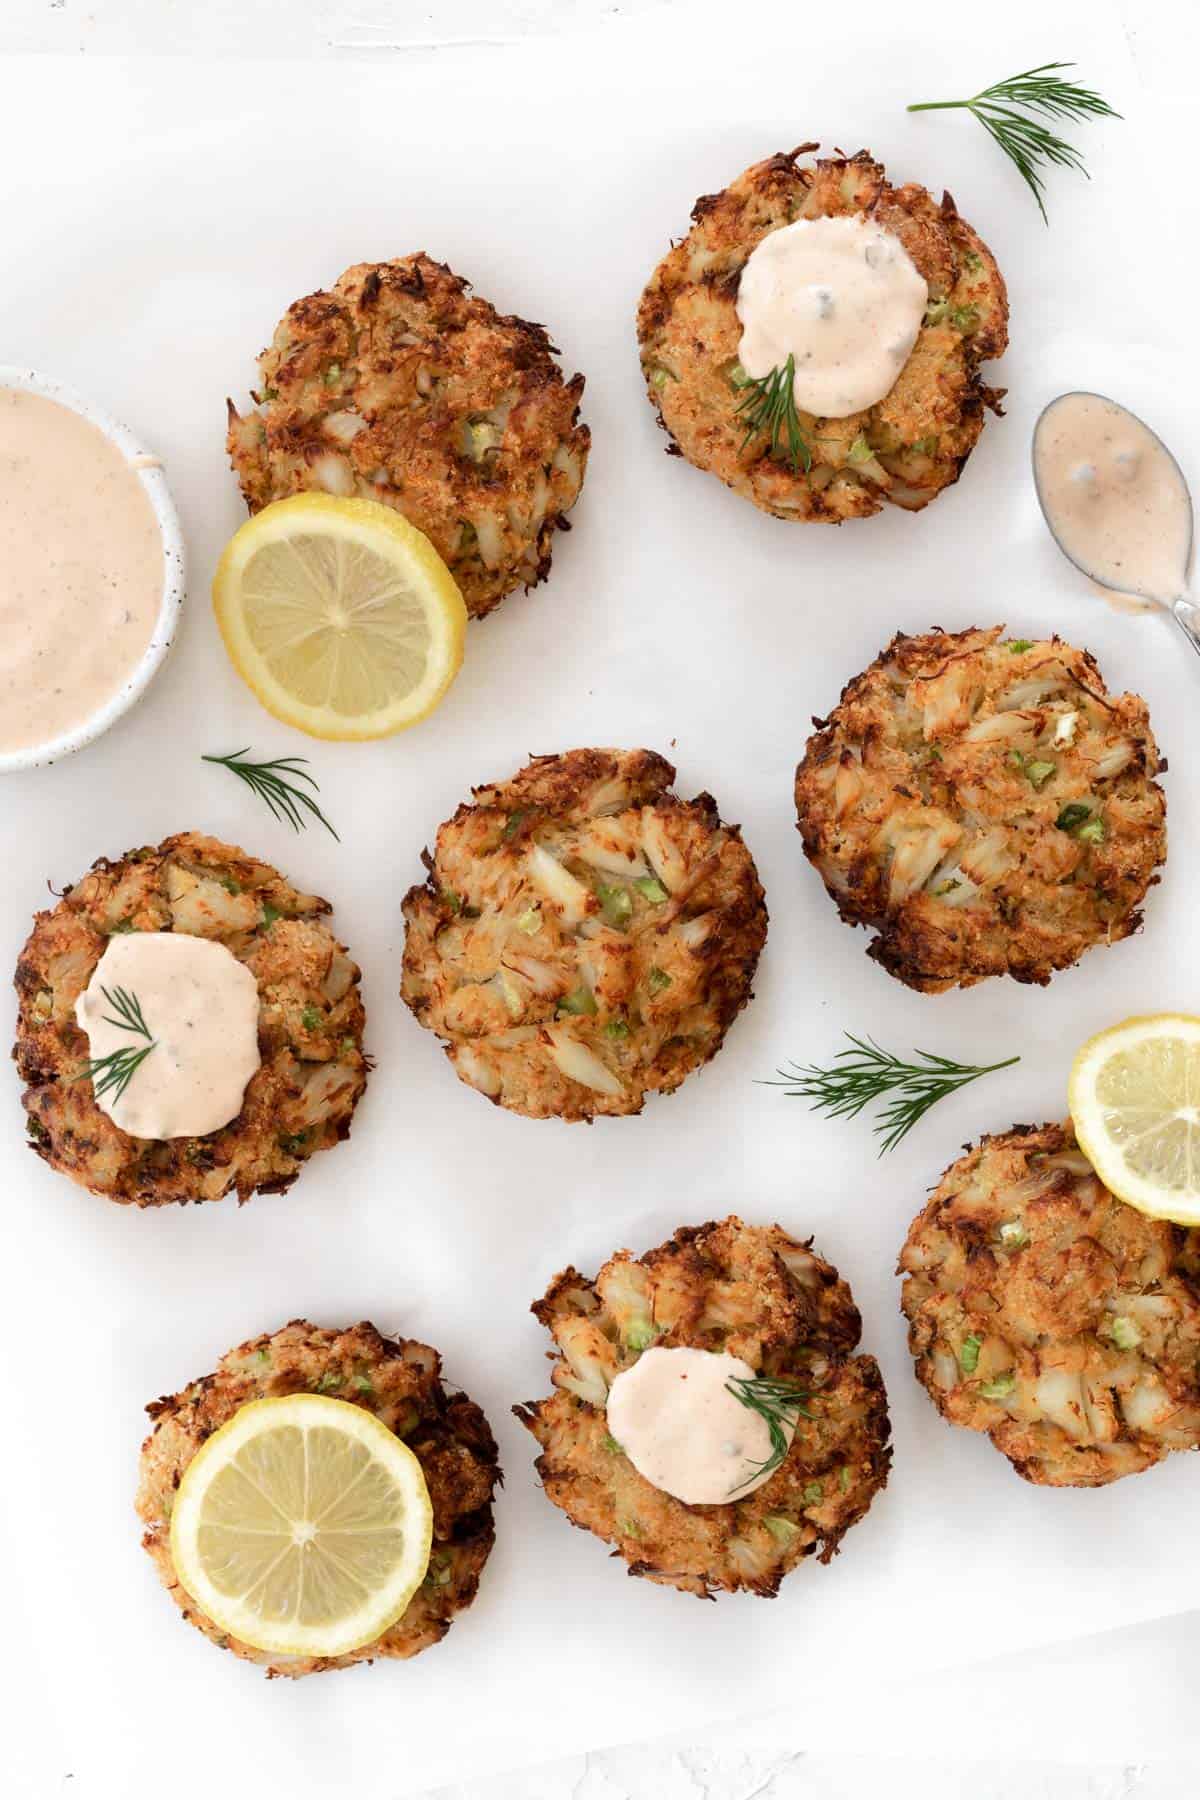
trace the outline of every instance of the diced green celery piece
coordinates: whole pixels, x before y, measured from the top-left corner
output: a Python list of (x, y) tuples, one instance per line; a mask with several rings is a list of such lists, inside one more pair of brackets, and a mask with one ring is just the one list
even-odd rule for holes
[(977, 1334), (970, 1334), (964, 1339), (958, 1354), (958, 1361), (963, 1371), (968, 1374), (974, 1373), (978, 1363), (982, 1340)]
[(650, 904), (660, 905), (666, 902), (669, 897), (667, 890), (657, 878), (653, 877), (636, 878), (633, 884), (635, 888)]
[(600, 883), (596, 889), (605, 921), (615, 929), (624, 930), (632, 917), (633, 907), (632, 898), (627, 888)]

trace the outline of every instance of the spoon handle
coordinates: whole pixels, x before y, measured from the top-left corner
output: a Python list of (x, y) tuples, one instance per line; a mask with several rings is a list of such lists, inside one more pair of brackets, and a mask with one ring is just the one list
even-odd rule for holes
[(1200, 608), (1191, 600), (1182, 596), (1171, 603), (1171, 613), (1193, 649), (1200, 655)]

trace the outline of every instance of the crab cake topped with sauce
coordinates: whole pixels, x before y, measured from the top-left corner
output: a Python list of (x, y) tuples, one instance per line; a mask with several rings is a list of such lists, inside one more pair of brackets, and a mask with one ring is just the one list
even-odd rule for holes
[(986, 1433), (1022, 1477), (1041, 1485), (1094, 1487), (1148, 1469), (1173, 1450), (1200, 1447), (1200, 1233), (1150, 1219), (1110, 1194), (1079, 1151), (1070, 1126), (1044, 1125), (985, 1138), (949, 1168), (910, 1230), (899, 1261), (903, 1303), (918, 1378), (949, 1422)]
[[(649, 396), (677, 453), (776, 517), (834, 523), (879, 512), (886, 503), (917, 511), (957, 479), (982, 430), (985, 406), (997, 411), (1003, 390), (991, 390), (980, 380), (980, 365), (1002, 354), (1007, 344), (1007, 295), (993, 255), (945, 194), (940, 205), (917, 183), (894, 188), (867, 151), (801, 166), (798, 158), (819, 146), (810, 143), (750, 167), (722, 192), (697, 201), (691, 231), (660, 261), (641, 299), (637, 330)], [(785, 387), (794, 388), (789, 416), (779, 411)], [(860, 379), (845, 384), (841, 376), (858, 360)]]
[(454, 576), (472, 616), (488, 614), (513, 588), (533, 586), (549, 574), (553, 533), (579, 497), (591, 436), (577, 418), (585, 380), (578, 374), (565, 382), (544, 328), (498, 312), (444, 265), (419, 254), (384, 263), (355, 265), (329, 291), (312, 294), (292, 305), (262, 356), (255, 410), (241, 416), (230, 402), (228, 449), (250, 512), (306, 489), (369, 499), (393, 506), (429, 537)]
[(420, 1022), (441, 1037), (460, 1078), (506, 1108), (532, 1116), (573, 1120), (639, 1112), (649, 1091), (669, 1092), (717, 1052), (731, 1023), (746, 1002), (768, 924), (762, 888), (737, 826), (724, 825), (709, 794), (685, 803), (670, 791), (675, 769), (653, 752), (588, 749), (537, 758), (509, 780), (480, 788), (439, 831), (427, 881), (407, 894), (402, 995)]
[(552, 1397), (513, 1410), (542, 1446), (536, 1467), (547, 1497), (577, 1525), (613, 1544), (635, 1575), (703, 1597), (741, 1590), (772, 1597), (784, 1576), (809, 1555), (827, 1563), (886, 1482), (891, 1457), (886, 1392), (874, 1358), (856, 1353), (862, 1322), (847, 1285), (827, 1262), (778, 1227), (752, 1227), (734, 1218), (683, 1230), (639, 1260), (622, 1250), (591, 1281), (568, 1267), (531, 1309), (556, 1340)]
[[(268, 1676), (298, 1677), (380, 1658), (409, 1658), (444, 1639), (454, 1617), (472, 1604), (494, 1540), (492, 1498), (501, 1477), (496, 1444), (482, 1411), (463, 1392), (443, 1389), (439, 1353), (418, 1341), (384, 1337), (368, 1322), (337, 1332), (298, 1319), (272, 1334), (252, 1338), (224, 1356), (213, 1373), (146, 1407), (154, 1426), (142, 1449), (136, 1508), (146, 1527), (143, 1544), (184, 1617), (218, 1646), (266, 1668)], [(251, 1401), (313, 1392), (364, 1408), (404, 1442), (417, 1458), (433, 1507), (433, 1544), (427, 1574), (403, 1614), (378, 1639), (337, 1657), (285, 1656), (259, 1650), (220, 1629), (181, 1587), (171, 1558), (170, 1519), (180, 1481), (199, 1448)]]
[[(297, 891), (278, 871), (215, 839), (186, 832), (112, 861), (102, 859), (49, 910), (38, 914), (17, 965), (18, 1025), (15, 1053), (33, 1150), (79, 1184), (118, 1202), (147, 1206), (285, 1191), (309, 1157), (347, 1137), (367, 1077), (359, 970), (327, 924), (329, 902)], [(195, 939), (248, 990), (252, 1058), (239, 1110), (217, 1129), (157, 1137), (134, 1135), (114, 1121), (112, 1086), (92, 1064), (96, 1052), (77, 1016), (77, 1002), (92, 999), (102, 958), (151, 947), (127, 933)], [(147, 1053), (147, 1076), (187, 1070), (171, 1037), (184, 1020), (151, 1013), (127, 1032), (131, 1049), (161, 1036), (162, 1044)], [(139, 1001), (136, 979), (130, 989), (104, 988), (98, 1009), (121, 1020), (120, 995)], [(127, 1082), (129, 1100), (137, 1100), (139, 1070)], [(155, 941), (156, 951), (187, 948)]]
[(868, 954), (909, 987), (935, 993), (1000, 974), (1043, 985), (1095, 943), (1113, 943), (1137, 930), (1142, 902), (1166, 854), (1165, 800), (1154, 777), (1161, 767), (1145, 704), (1137, 695), (1110, 695), (1092, 656), (1059, 640), (1005, 640), (999, 628), (896, 637), (867, 670), (844, 689), (839, 705), (811, 738), (796, 775), (795, 800), (805, 849), (846, 921), (877, 932)]

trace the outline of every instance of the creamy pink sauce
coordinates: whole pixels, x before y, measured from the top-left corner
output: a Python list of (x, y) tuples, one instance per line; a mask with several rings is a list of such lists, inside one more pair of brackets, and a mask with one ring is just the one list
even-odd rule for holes
[(744, 372), (756, 380), (785, 365), (790, 353), (795, 360), (794, 395), (798, 410), (822, 417), (844, 418), (873, 406), (891, 390), (916, 341), (928, 300), (928, 288), (898, 238), (867, 219), (849, 216), (803, 219), (768, 234), (754, 249), (741, 274), (736, 310), (743, 328), (738, 355)]
[(139, 663), (151, 639), (164, 593), (163, 542), (151, 503), (123, 455), (98, 428), (68, 408), (41, 395), (0, 386), (0, 752), (38, 747), (86, 723), (122, 686)]
[[(608, 1429), (640, 1474), (655, 1487), (691, 1505), (723, 1504), (753, 1492), (770, 1476), (754, 1472), (773, 1455), (767, 1421), (736, 1398), (727, 1385), (732, 1378), (753, 1379), (755, 1372), (745, 1361), (725, 1353), (683, 1347), (647, 1349), (630, 1368), (620, 1373), (613, 1382), (607, 1401)], [(783, 1425), (790, 1444), (793, 1427)]]
[(1071, 392), (1054, 401), (1042, 415), (1035, 430), (1033, 451), (1036, 486), (1047, 520), (1066, 553), (1102, 587), (1118, 595), (1145, 594), (1164, 601), (1179, 598), (1185, 590), (1191, 531), (1191, 504), (1181, 472), (1161, 442), (1141, 421), (1104, 396)]
[[(76, 1000), (76, 1019), (87, 1035), (92, 1059), (155, 1045), (141, 1061), (120, 1098), (112, 1092), (97, 1097), (97, 1103), (127, 1134), (155, 1140), (207, 1134), (230, 1122), (241, 1110), (246, 1086), (259, 1067), (258, 1030), (259, 1001), (256, 979), (222, 944), (181, 932), (133, 932), (112, 935), (87, 988)], [(117, 989), (137, 1000), (146, 1035), (123, 1022)]]

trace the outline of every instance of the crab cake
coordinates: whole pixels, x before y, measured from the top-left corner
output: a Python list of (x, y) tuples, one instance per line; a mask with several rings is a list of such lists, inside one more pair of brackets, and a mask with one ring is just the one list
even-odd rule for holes
[(430, 538), (460, 587), (470, 615), (481, 618), (518, 586), (530, 588), (549, 574), (553, 533), (580, 495), (590, 442), (589, 429), (577, 420), (585, 379), (577, 374), (565, 383), (549, 337), (541, 326), (499, 313), (447, 267), (419, 254), (384, 263), (354, 265), (326, 292), (314, 293), (291, 306), (259, 360), (260, 386), (253, 411), (241, 416), (230, 401), (227, 447), (250, 512), (306, 489), (366, 498), (393, 506)]
[[(295, 890), (277, 871), (240, 850), (200, 834), (184, 833), (110, 861), (103, 858), (49, 910), (38, 914), (15, 971), (20, 1013), (14, 1055), (22, 1080), (31, 1146), (43, 1159), (79, 1184), (120, 1203), (145, 1206), (220, 1199), (233, 1190), (243, 1202), (256, 1191), (283, 1192), (310, 1156), (348, 1136), (355, 1107), (366, 1086), (360, 971), (326, 923), (330, 903)], [(151, 1139), (127, 1136), (97, 1104), (88, 1074), (89, 1044), (74, 1011), (114, 933), (181, 932), (220, 943), (254, 976), (259, 992), (258, 1042), (261, 1065), (247, 1085), (241, 1110), (227, 1125), (204, 1136)]]
[(639, 1112), (649, 1091), (670, 1092), (717, 1052), (731, 1023), (746, 1002), (768, 924), (762, 888), (737, 826), (723, 825), (711, 795), (684, 802), (669, 790), (676, 771), (651, 751), (583, 749), (535, 759), (510, 780), (482, 787), (440, 828), (426, 883), (409, 891), (403, 906), (407, 926), (401, 994), (420, 1023), (439, 1034), (460, 1078), (499, 1104), (532, 1117), (574, 1120)]
[[(376, 1659), (413, 1657), (445, 1637), (455, 1616), (471, 1605), (494, 1541), (492, 1498), (501, 1477), (496, 1443), (481, 1409), (459, 1390), (448, 1395), (442, 1385), (439, 1353), (417, 1341), (382, 1336), (369, 1322), (336, 1332), (297, 1319), (274, 1333), (250, 1339), (223, 1357), (215, 1370), (177, 1393), (147, 1405), (154, 1427), (142, 1447), (136, 1509), (146, 1528), (142, 1542), (183, 1616), (220, 1647), (266, 1667), (268, 1676), (302, 1676)], [(229, 1635), (198, 1608), (176, 1579), (170, 1551), (170, 1522), (174, 1497), (186, 1468), (203, 1443), (250, 1401), (305, 1392), (318, 1393), (364, 1407), (405, 1442), (421, 1464), (433, 1509), (433, 1548), (427, 1575), (405, 1612), (380, 1638), (348, 1654), (335, 1658), (281, 1656), (260, 1650)]]
[[(751, 166), (723, 191), (697, 200), (691, 231), (661, 260), (642, 297), (637, 330), (648, 394), (671, 441), (670, 448), (764, 510), (784, 519), (835, 523), (880, 512), (885, 502), (918, 511), (957, 479), (982, 430), (985, 406), (999, 413), (1003, 390), (991, 390), (980, 380), (980, 365), (1006, 349), (1008, 308), (1005, 284), (991, 252), (945, 193), (939, 206), (917, 183), (894, 188), (867, 151), (801, 166), (798, 158), (819, 147), (811, 143)], [(773, 449), (768, 431), (747, 432), (743, 406), (748, 380), (738, 360), (742, 329), (736, 308), (742, 272), (751, 254), (769, 234), (801, 220), (836, 217), (864, 220), (897, 238), (928, 289), (928, 304), (914, 344), (889, 393), (864, 411), (830, 419), (797, 410), (799, 429), (812, 454), (809, 469), (789, 460), (786, 441)]]
[(918, 1378), (949, 1422), (986, 1433), (1023, 1478), (1040, 1485), (1096, 1487), (1151, 1467), (1173, 1450), (1200, 1447), (1200, 1233), (1148, 1218), (1109, 1193), (1080, 1152), (1071, 1126), (1052, 1124), (985, 1138), (949, 1168), (910, 1231), (900, 1258), (902, 1301)]
[(1165, 800), (1155, 778), (1160, 763), (1145, 704), (1137, 695), (1110, 695), (1092, 656), (1059, 640), (1003, 640), (999, 628), (896, 637), (867, 670), (846, 686), (838, 706), (810, 739), (794, 785), (803, 845), (845, 920), (878, 933), (867, 953), (909, 987), (931, 994), (1000, 974), (1043, 985), (1095, 943), (1113, 943), (1138, 929), (1143, 899), (1166, 855)]
[[(886, 1392), (875, 1359), (855, 1353), (862, 1325), (848, 1286), (827, 1262), (778, 1227), (753, 1227), (733, 1217), (680, 1231), (639, 1260), (622, 1250), (591, 1281), (568, 1267), (531, 1308), (555, 1339), (552, 1397), (513, 1409), (542, 1447), (536, 1466), (548, 1498), (574, 1523), (614, 1545), (631, 1573), (702, 1597), (745, 1589), (770, 1598), (788, 1572), (810, 1554), (827, 1563), (886, 1482), (891, 1458)], [(719, 1504), (689, 1505), (643, 1478), (611, 1433), (605, 1410), (614, 1381), (650, 1348), (707, 1350), (741, 1359), (754, 1374), (794, 1388), (802, 1405), (788, 1452), (766, 1482), (746, 1497)]]

